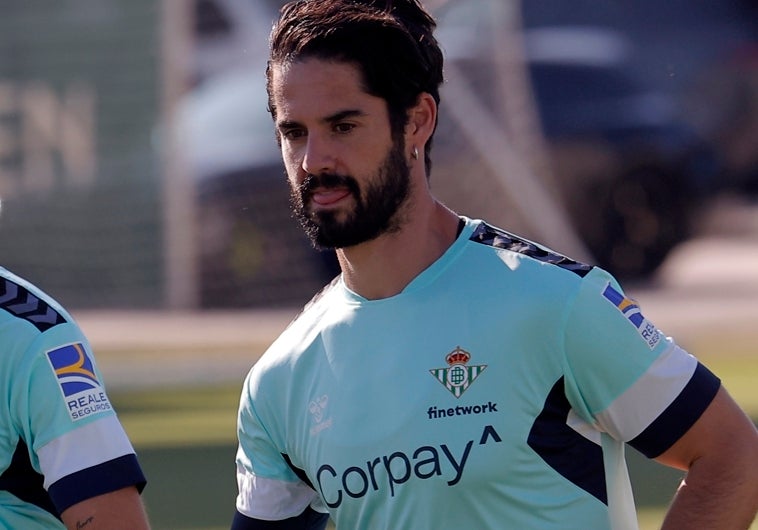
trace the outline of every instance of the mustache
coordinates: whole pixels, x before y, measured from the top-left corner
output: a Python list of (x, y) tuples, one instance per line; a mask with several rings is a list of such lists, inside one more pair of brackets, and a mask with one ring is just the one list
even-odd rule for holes
[(313, 174), (308, 174), (300, 185), (299, 190), (302, 197), (310, 196), (316, 188), (331, 188), (344, 187), (355, 194), (359, 194), (359, 187), (357, 182), (352, 176), (346, 175), (340, 175), (327, 173), (317, 175)]

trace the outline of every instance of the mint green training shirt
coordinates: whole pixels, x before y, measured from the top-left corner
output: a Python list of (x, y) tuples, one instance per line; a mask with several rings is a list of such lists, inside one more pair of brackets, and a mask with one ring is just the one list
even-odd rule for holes
[(637, 528), (634, 503), (624, 460), (625, 442), (653, 458), (668, 448), (695, 422), (714, 396), (720, 382), (644, 317), (636, 303), (625, 296), (616, 281), (603, 270), (579, 264), (480, 221), (468, 219), (456, 242), (397, 296), (372, 302), (348, 290), (339, 277), (305, 308), (252, 369), (243, 388), (238, 418), (237, 511), (254, 519), (279, 520), (299, 514), (308, 506), (330, 513), (338, 528), (349, 530), (445, 530), (473, 529), (592, 530)]

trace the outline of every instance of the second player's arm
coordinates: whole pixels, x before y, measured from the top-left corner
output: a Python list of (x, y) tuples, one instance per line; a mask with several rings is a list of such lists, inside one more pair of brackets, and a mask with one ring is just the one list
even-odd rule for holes
[(129, 487), (87, 499), (71, 506), (62, 513), (61, 517), (68, 530), (149, 530), (149, 525), (140, 495), (135, 487)]

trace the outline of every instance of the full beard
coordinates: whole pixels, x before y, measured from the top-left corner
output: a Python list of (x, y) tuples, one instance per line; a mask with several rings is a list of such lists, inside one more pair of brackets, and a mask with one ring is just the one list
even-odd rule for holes
[[(402, 204), (408, 199), (410, 191), (410, 170), (404, 156), (403, 146), (398, 142), (393, 142), (393, 146), (375, 175), (365, 186), (365, 193), (361, 194), (360, 186), (354, 177), (331, 174), (308, 175), (301, 185), (291, 190), (291, 203), (294, 214), (314, 246), (319, 249), (332, 249), (350, 247), (373, 239), (385, 233), (391, 233), (399, 230), (401, 222), (398, 213)], [(353, 211), (331, 210), (309, 211), (308, 206), (311, 201), (311, 194), (317, 187), (346, 187), (356, 203)]]

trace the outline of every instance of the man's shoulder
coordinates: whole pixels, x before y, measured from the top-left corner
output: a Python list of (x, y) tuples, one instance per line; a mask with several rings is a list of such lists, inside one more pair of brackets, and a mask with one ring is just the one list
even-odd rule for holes
[[(37, 361), (46, 354), (57, 355), (55, 351), (62, 350), (79, 345), (83, 348), (89, 348), (81, 331), (71, 317), (55, 300), (33, 284), (0, 267), (0, 326), (2, 330), (2, 343), (3, 361), (0, 365), (4, 377), (12, 373), (15, 380), (23, 380), (21, 374), (31, 370)], [(65, 351), (59, 354), (65, 356)]]
[[(523, 261), (531, 261), (536, 264), (549, 265), (561, 270), (572, 273), (580, 278), (587, 276), (595, 267), (589, 264), (583, 263), (553, 250), (546, 246), (492, 225), (484, 221), (473, 221), (473, 231), (469, 237), (469, 241), (492, 249), (496, 251), (509, 253), (516, 259)], [(541, 270), (554, 270), (551, 266)]]
[(335, 309), (334, 297), (339, 277), (326, 286), (306, 304), (268, 348), (256, 365), (259, 369), (271, 369), (277, 365), (284, 364), (290, 365), (311, 347), (323, 330), (330, 323), (329, 313)]

